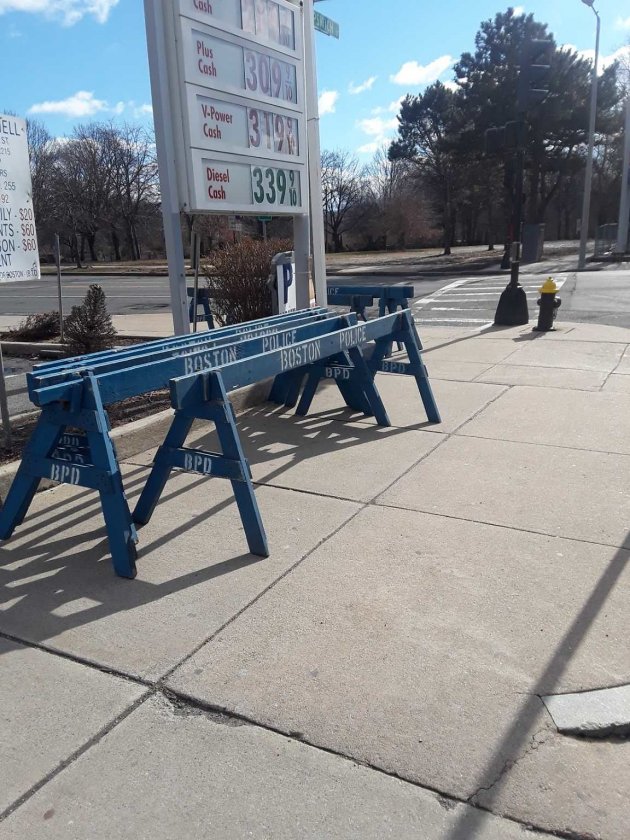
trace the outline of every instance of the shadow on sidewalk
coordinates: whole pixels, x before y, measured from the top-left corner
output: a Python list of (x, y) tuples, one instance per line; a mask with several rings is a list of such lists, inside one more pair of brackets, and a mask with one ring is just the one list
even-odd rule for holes
[[(34, 643), (42, 643), (64, 632), (158, 600), (265, 560), (257, 555), (245, 553), (217, 562), (212, 561), (212, 517), (235, 504), (231, 491), (227, 498), (178, 524), (169, 519), (167, 531), (145, 543), (141, 535), (150, 533), (150, 525), (140, 529), (138, 565), (150, 562), (150, 553), (172, 543), (172, 552), (178, 552), (178, 538), (204, 525), (208, 525), (208, 565), (158, 583), (136, 578), (133, 582), (116, 577), (112, 567), (98, 494), (82, 489), (59, 501), (50, 496), (50, 504), (28, 515), (11, 539), (0, 546), (0, 633)], [(375, 440), (375, 427), (349, 425), (349, 411), (340, 409), (300, 418), (282, 417), (287, 430), (284, 440), (277, 436), (277, 423), (269, 423), (287, 410), (267, 404), (238, 418), (241, 438), (252, 466), (279, 458), (275, 447), (287, 445), (282, 457), (290, 460), (267, 473), (259, 484), (267, 485), (296, 465), (335, 449), (357, 448), (357, 462), (361, 462), (360, 447)], [(169, 490), (168, 482), (154, 514), (155, 520), (164, 515), (164, 504), (206, 484), (210, 477), (195, 477), (183, 487)], [(150, 467), (136, 466), (123, 474), (126, 494), (135, 496), (144, 485)], [(196, 439), (194, 445), (216, 450), (216, 442), (212, 433)], [(407, 433), (409, 429), (389, 427), (377, 430), (383, 438)], [(81, 527), (84, 532), (67, 534)]]
[[(566, 632), (554, 654), (545, 667), (526, 702), (497, 746), (494, 755), (477, 779), (475, 785), (476, 793), (470, 797), (469, 803), (478, 807), (462, 810), (456, 824), (443, 840), (472, 840), (481, 830), (484, 823), (492, 813), (497, 814), (492, 809), (511, 768), (522, 755), (526, 745), (534, 733), (534, 724), (544, 706), (541, 697), (553, 693), (573, 656), (599, 614), (630, 560), (630, 551), (620, 548), (611, 560), (588, 599)], [(506, 753), (510, 756), (506, 761), (504, 757)]]

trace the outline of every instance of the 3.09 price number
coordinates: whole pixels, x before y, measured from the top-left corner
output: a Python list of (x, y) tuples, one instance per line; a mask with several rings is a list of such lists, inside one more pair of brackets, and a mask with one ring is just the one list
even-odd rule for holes
[(247, 108), (249, 147), (258, 149), (262, 147), (278, 153), (294, 156), (298, 156), (297, 119), (259, 109)]
[(255, 166), (251, 170), (253, 197), (254, 203), (259, 205), (263, 204), (280, 206), (297, 207), (299, 200), (299, 174), (294, 170), (288, 170), (277, 168)]
[(297, 102), (296, 70), (295, 66), (252, 50), (244, 50), (245, 78), (245, 88), (252, 93), (259, 93), (272, 98), (293, 103)]

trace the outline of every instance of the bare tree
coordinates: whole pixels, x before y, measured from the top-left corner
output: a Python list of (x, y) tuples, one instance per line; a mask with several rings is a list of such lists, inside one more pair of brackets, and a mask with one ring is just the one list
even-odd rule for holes
[(340, 251), (343, 247), (343, 235), (358, 223), (357, 211), (361, 205), (365, 190), (365, 181), (364, 174), (357, 158), (347, 151), (322, 151), (322, 182), (325, 229), (332, 242), (333, 251)]
[(112, 172), (112, 198), (111, 207), (113, 211), (111, 221), (112, 237), (117, 259), (120, 255), (117, 239), (117, 229), (119, 221), (123, 227), (129, 253), (132, 260), (139, 260), (141, 256), (139, 233), (139, 225), (149, 215), (153, 215), (157, 210), (159, 195), (157, 163), (154, 144), (152, 138), (142, 127), (125, 124), (121, 129), (110, 126), (107, 139), (111, 146)]

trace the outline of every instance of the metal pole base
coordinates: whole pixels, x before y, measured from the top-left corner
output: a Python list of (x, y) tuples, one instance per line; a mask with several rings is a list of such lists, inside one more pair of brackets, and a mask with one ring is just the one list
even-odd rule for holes
[(501, 294), (495, 315), (494, 325), (504, 326), (511, 326), (524, 325), (528, 324), (529, 319), (526, 293), (522, 287), (509, 284)]

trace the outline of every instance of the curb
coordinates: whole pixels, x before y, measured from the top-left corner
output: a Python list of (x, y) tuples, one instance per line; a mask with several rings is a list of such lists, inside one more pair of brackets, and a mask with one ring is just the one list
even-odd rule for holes
[(22, 356), (30, 354), (36, 354), (41, 355), (45, 358), (61, 358), (64, 354), (64, 347), (58, 343), (34, 342), (16, 342), (1, 340), (0, 346), (4, 355), (11, 355)]
[[(149, 449), (156, 447), (162, 443), (172, 420), (173, 413), (172, 409), (166, 409), (156, 414), (148, 416), (111, 430), (110, 437), (115, 447), (119, 463)], [(236, 390), (229, 395), (235, 413), (239, 414), (256, 405), (266, 402), (272, 382), (271, 379)], [(19, 467), (20, 461), (13, 461), (0, 467), (0, 500), (4, 500)], [(58, 484), (47, 479), (40, 479), (38, 492), (54, 487)]]

